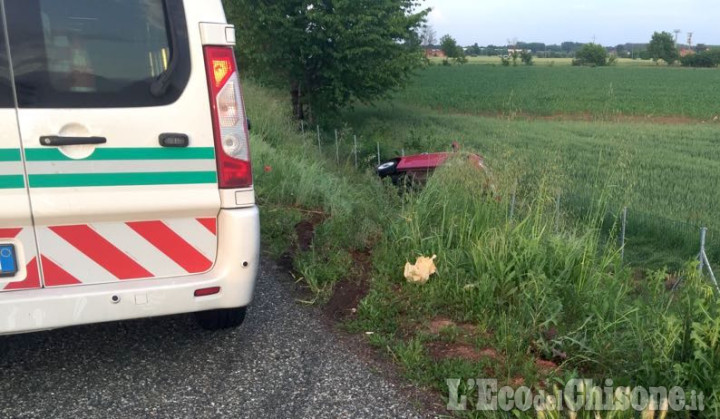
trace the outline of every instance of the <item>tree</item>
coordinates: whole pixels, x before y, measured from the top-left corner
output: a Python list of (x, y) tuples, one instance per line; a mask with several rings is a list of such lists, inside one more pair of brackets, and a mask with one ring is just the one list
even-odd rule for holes
[(567, 42), (562, 42), (561, 47), (561, 49), (567, 53), (568, 54), (572, 54), (576, 52), (582, 48), (583, 46), (584, 45), (576, 42), (565, 41)]
[(675, 43), (673, 35), (667, 32), (655, 32), (652, 36), (650, 43), (648, 47), (648, 52), (654, 61), (662, 60), (669, 64), (673, 64), (678, 59), (679, 55)]
[(601, 45), (593, 43), (589, 43), (582, 46), (576, 53), (576, 57), (573, 61), (573, 65), (580, 66), (604, 66), (608, 64), (608, 54), (606, 49)]
[(486, 47), (486, 52), (487, 56), (494, 56), (499, 55), (498, 50), (502, 48), (499, 47), (491, 44)]
[(533, 57), (532, 53), (526, 50), (523, 50), (520, 54), (521, 61), (526, 65), (528, 66), (532, 66), (533, 64)]
[(517, 61), (520, 56), (520, 53), (516, 50), (515, 50), (509, 54), (512, 59), (512, 62), (513, 66), (517, 66)]
[(423, 55), (420, 43), (420, 33), (430, 9), (418, 10), (419, 2), (415, 0), (225, 0), (226, 11), (237, 30), (237, 54), (243, 68), (263, 81), (289, 88), (295, 117), (305, 119), (308, 107), (311, 119), (334, 113), (357, 102), (367, 103), (384, 96), (404, 85), (423, 62)]
[(436, 33), (431, 25), (425, 25), (422, 29), (420, 37), (421, 43), (424, 47), (428, 47), (430, 48), (435, 46), (437, 41), (436, 37)]
[(460, 48), (457, 43), (456, 40), (447, 34), (440, 38), (440, 48), (443, 52), (448, 58), (454, 58), (458, 56)]
[(440, 40), (440, 48), (448, 58), (452, 58), (461, 63), (467, 62), (464, 51), (457, 43), (456, 40), (449, 35), (444, 35)]
[(692, 67), (708, 67), (706, 68), (717, 67), (720, 63), (720, 49), (708, 49), (701, 52), (689, 54), (684, 57), (680, 58), (680, 61), (683, 66)]
[(479, 45), (476, 43), (469, 47), (468, 46), (466, 53), (471, 56), (478, 56), (482, 54), (482, 50)]
[(630, 52), (629, 52), (624, 44), (620, 44), (615, 47), (615, 52), (618, 58), (619, 57), (626, 57), (630, 55)]

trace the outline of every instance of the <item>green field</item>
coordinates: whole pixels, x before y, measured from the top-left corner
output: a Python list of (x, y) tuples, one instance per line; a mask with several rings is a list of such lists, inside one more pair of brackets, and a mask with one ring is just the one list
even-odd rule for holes
[(616, 66), (601, 68), (558, 66), (509, 67), (476, 65), (450, 66), (434, 65), (420, 72), (419, 77), (410, 87), (398, 95), (398, 101), (441, 112), (479, 115), (544, 116), (558, 116), (591, 119), (679, 117), (704, 120), (711, 120), (720, 114), (720, 72), (715, 69), (689, 69), (673, 67), (648, 67)]
[[(548, 177), (565, 205), (583, 204), (602, 191), (609, 194), (610, 212), (616, 215), (628, 205), (632, 240), (636, 241), (634, 260), (641, 266), (678, 265), (697, 251), (698, 226), (711, 227), (711, 240), (720, 239), (720, 209), (720, 125), (711, 120), (720, 110), (714, 103), (720, 98), (720, 70), (699, 71), (685, 69), (616, 67), (599, 69), (570, 67), (544, 67), (436, 66), (424, 70), (416, 83), (392, 101), (372, 107), (362, 107), (347, 115), (347, 119), (365, 142), (383, 144), (384, 158), (399, 154), (446, 150), (455, 139), (467, 149), (483, 153), (491, 166), (506, 183)], [(665, 254), (667, 244), (672, 250)]]

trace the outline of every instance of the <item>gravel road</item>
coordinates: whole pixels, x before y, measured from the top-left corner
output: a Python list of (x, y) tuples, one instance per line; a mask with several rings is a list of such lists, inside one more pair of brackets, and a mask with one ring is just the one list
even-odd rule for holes
[(296, 303), (290, 290), (279, 280), (276, 268), (264, 263), (253, 304), (244, 325), (237, 330), (212, 333), (200, 330), (191, 316), (183, 316), (87, 326), (32, 334), (0, 337), (0, 417), (74, 418), (97, 417), (195, 417), (303, 418), (308, 417), (420, 417), (420, 410), (394, 384), (377, 374), (321, 321), (314, 310)]

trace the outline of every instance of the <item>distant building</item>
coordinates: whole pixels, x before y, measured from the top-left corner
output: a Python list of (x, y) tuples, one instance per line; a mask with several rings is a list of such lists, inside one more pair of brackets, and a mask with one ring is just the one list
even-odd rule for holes
[(514, 53), (521, 54), (525, 52), (532, 52), (529, 50), (508, 48), (508, 55), (513, 55)]
[(432, 48), (426, 48), (425, 51), (425, 56), (428, 58), (436, 57), (439, 58), (447, 58), (446, 54), (440, 49)]

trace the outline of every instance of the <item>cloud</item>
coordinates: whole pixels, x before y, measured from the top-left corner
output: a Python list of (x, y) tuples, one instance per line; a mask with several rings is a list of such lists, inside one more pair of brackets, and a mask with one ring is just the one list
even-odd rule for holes
[(448, 20), (445, 14), (441, 11), (439, 7), (433, 7), (433, 9), (429, 15), (428, 17), (430, 23), (436, 25), (440, 25), (444, 24), (448, 22)]

